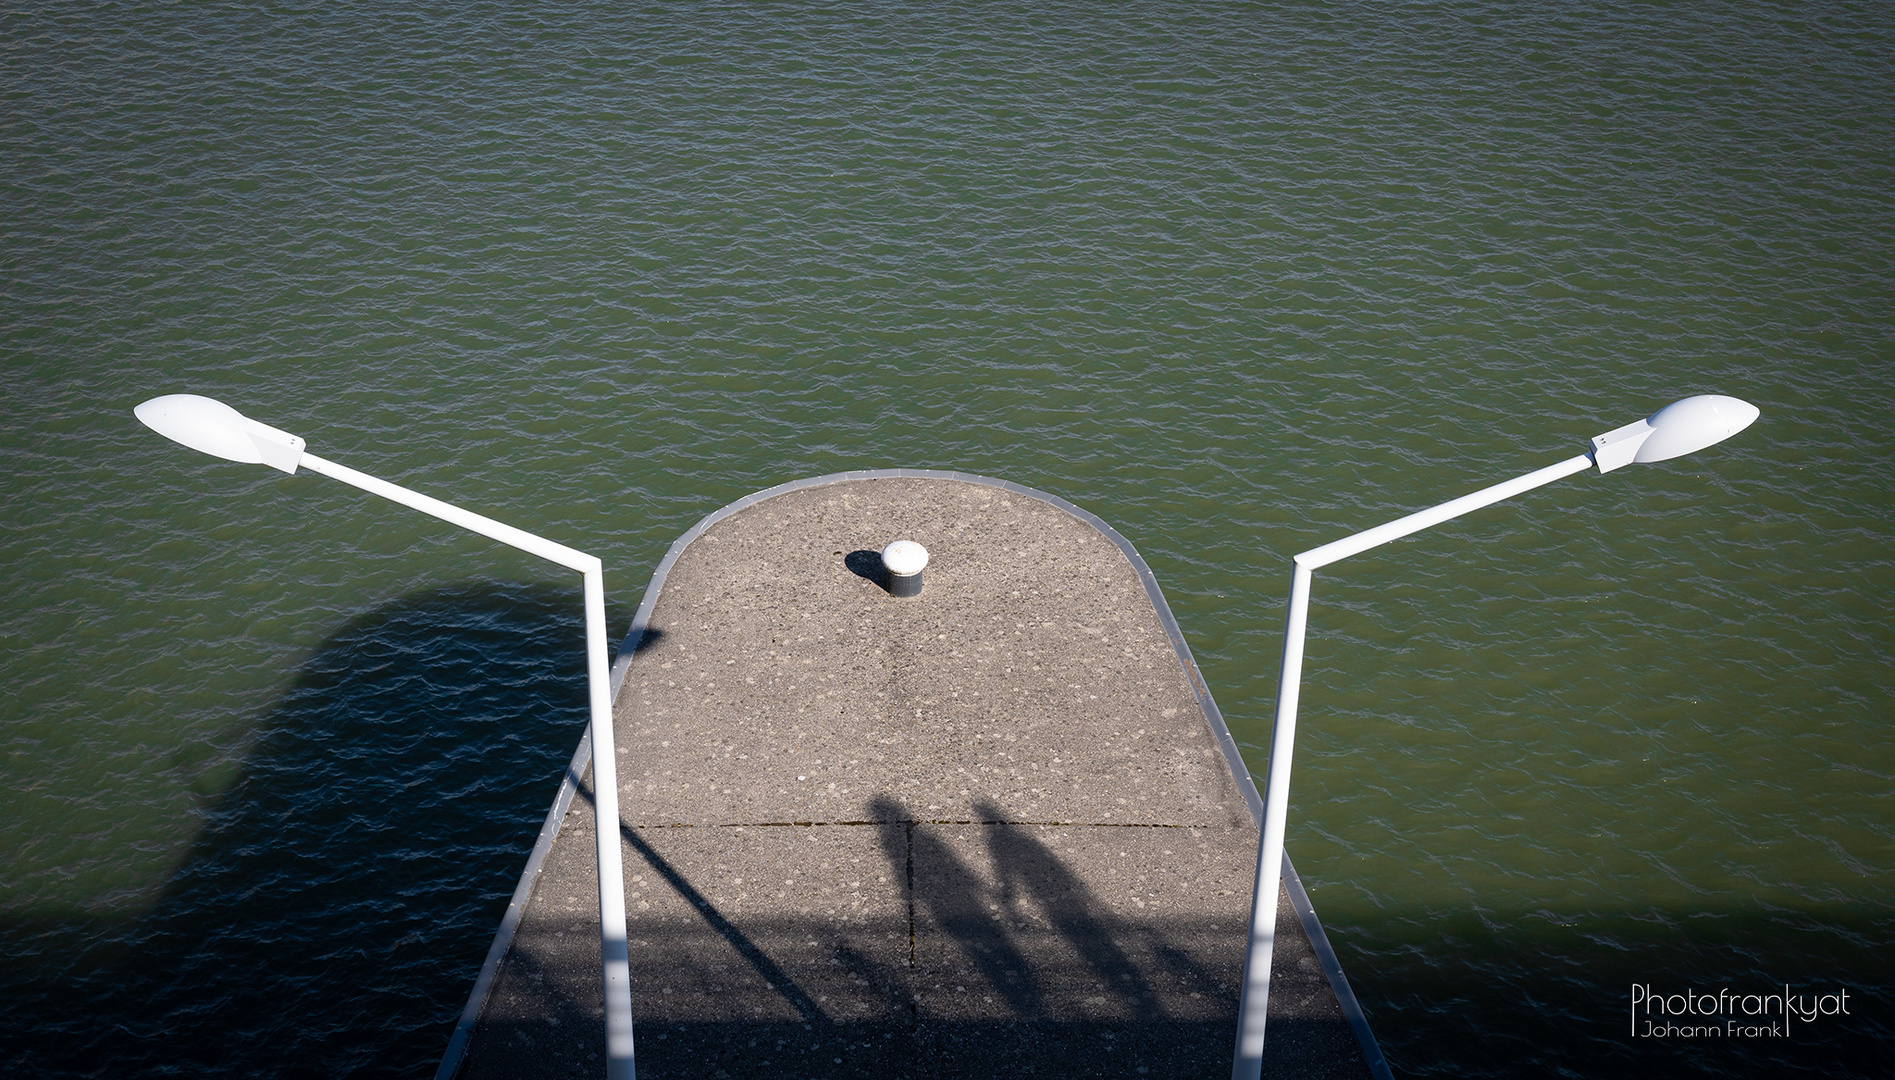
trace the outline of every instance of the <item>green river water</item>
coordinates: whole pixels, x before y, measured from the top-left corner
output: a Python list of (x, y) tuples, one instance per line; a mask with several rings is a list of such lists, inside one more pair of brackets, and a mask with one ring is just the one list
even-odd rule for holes
[[(760, 487), (849, 468), (955, 468), (1043, 488), (1102, 516), (1149, 560), (1257, 776), (1268, 737), (1292, 553), (1583, 451), (1587, 439), (1690, 393), (1732, 393), (1763, 409), (1751, 430), (1695, 457), (1574, 478), (1323, 571), (1316, 582), (1288, 846), (1397, 1076), (1883, 1076), (1895, 1070), (1895, 617), (1895, 8), (1882, 4), (661, 4), (69, 4), (0, 12), (0, 752), (0, 1070), (13, 1075), (426, 1075), (440, 1055), (584, 718), (576, 579), (325, 479), (211, 461), (149, 434), (130, 409), (156, 393), (204, 392), (309, 440), (310, 451), (601, 555), (615, 642), (668, 544), (701, 516)], [(1632, 989), (1849, 994), (1850, 1013), (1793, 1024), (1791, 1037), (1643, 1037), (1630, 1022)]]

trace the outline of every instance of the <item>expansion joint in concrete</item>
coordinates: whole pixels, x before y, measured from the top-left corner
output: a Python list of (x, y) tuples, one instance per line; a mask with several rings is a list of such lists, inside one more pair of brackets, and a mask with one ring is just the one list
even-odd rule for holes
[[(1133, 1056), (1157, 1075), (1216, 1075), (1229, 1067), (1262, 801), (1152, 572), (1129, 542), (1091, 514), (1043, 492), (988, 478), (907, 470), (817, 477), (757, 493), (709, 515), (674, 544), (655, 572), (613, 668), (625, 770), (620, 775), (633, 988), (642, 1074), (825, 1075), (1124, 1075)], [(450, 1080), (465, 1059), (466, 1080), (591, 1075), (600, 1042), (591, 792), (582, 740), (438, 1076)], [(1382, 1078), (1387, 1070), (1300, 882), (1285, 856), (1272, 975), (1271, 1075)], [(891, 599), (872, 557), (897, 536), (925, 544), (934, 557), (920, 596)]]
[(909, 937), (908, 965), (911, 970), (916, 967), (916, 927), (914, 855), (913, 832), (915, 823), (911, 821), (905, 824), (905, 887)]

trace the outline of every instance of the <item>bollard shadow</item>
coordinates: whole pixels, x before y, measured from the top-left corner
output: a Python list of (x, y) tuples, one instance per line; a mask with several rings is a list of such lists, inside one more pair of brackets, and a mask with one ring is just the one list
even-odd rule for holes
[(887, 571), (879, 552), (861, 549), (848, 552), (844, 557), (844, 565), (853, 574), (881, 588), (887, 588)]
[(255, 740), (236, 781), (201, 812), (205, 827), (152, 910), (130, 928), (103, 937), (77, 961), (57, 970), (14, 970), (3, 979), (7, 1018), (0, 1053), (12, 1075), (348, 1075), (360, 1077), (426, 1075), (437, 1064), (587, 713), (581, 596), (578, 589), (477, 580), (407, 596), (351, 619), (314, 650), (277, 703), (255, 723)]

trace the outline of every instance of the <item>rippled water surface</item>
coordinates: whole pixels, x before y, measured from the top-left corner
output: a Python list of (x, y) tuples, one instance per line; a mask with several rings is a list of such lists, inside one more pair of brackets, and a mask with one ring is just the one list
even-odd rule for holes
[[(666, 545), (702, 515), (762, 486), (851, 467), (939, 467), (1003, 477), (1063, 495), (1115, 524), (1152, 563), (1254, 768), (1262, 771), (1291, 553), (1578, 452), (1586, 439), (1691, 392), (1735, 393), (1764, 409), (1743, 437), (1691, 458), (1576, 478), (1323, 572), (1316, 587), (1289, 845), (1397, 1075), (1885, 1075), (1895, 1068), (1895, 847), (1891, 819), (1895, 559), (1895, 9), (1883, 4), (1614, 6), (1126, 4), (69, 5), (0, 13), (1, 626), (0, 1061), (10, 1075), (425, 1075), (439, 1057), (584, 717), (576, 584), (555, 570), (324, 479), (208, 460), (147, 433), (129, 410), (157, 392), (210, 392), (343, 462), (600, 554), (618, 636)], [(1791, 1040), (1632, 1038), (1630, 985), (1851, 992), (1852, 1014), (1799, 1026)]]

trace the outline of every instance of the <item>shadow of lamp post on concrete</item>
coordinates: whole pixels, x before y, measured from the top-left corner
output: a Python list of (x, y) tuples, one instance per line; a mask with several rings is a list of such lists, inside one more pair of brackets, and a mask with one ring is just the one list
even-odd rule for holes
[(1276, 709), (1266, 783), (1264, 824), (1261, 834), (1232, 1080), (1258, 1080), (1261, 1074), (1269, 980), (1288, 801), (1290, 773), (1309, 599), (1314, 570), (1595, 466), (1602, 474), (1635, 462), (1659, 462), (1703, 449), (1742, 431), (1759, 417), (1760, 409), (1735, 397), (1700, 395), (1682, 399), (1643, 419), (1592, 438), (1590, 450), (1564, 461), (1295, 555)]
[(247, 418), (226, 404), (195, 394), (172, 394), (149, 399), (134, 408), (135, 417), (154, 431), (190, 448), (230, 461), (267, 465), (293, 475), (301, 466), (580, 572), (583, 576), (592, 757), (596, 801), (602, 958), (607, 1044), (606, 1080), (635, 1080), (626, 925), (620, 852), (614, 746), (607, 666), (602, 564), (598, 558), (307, 453), (302, 438)]

